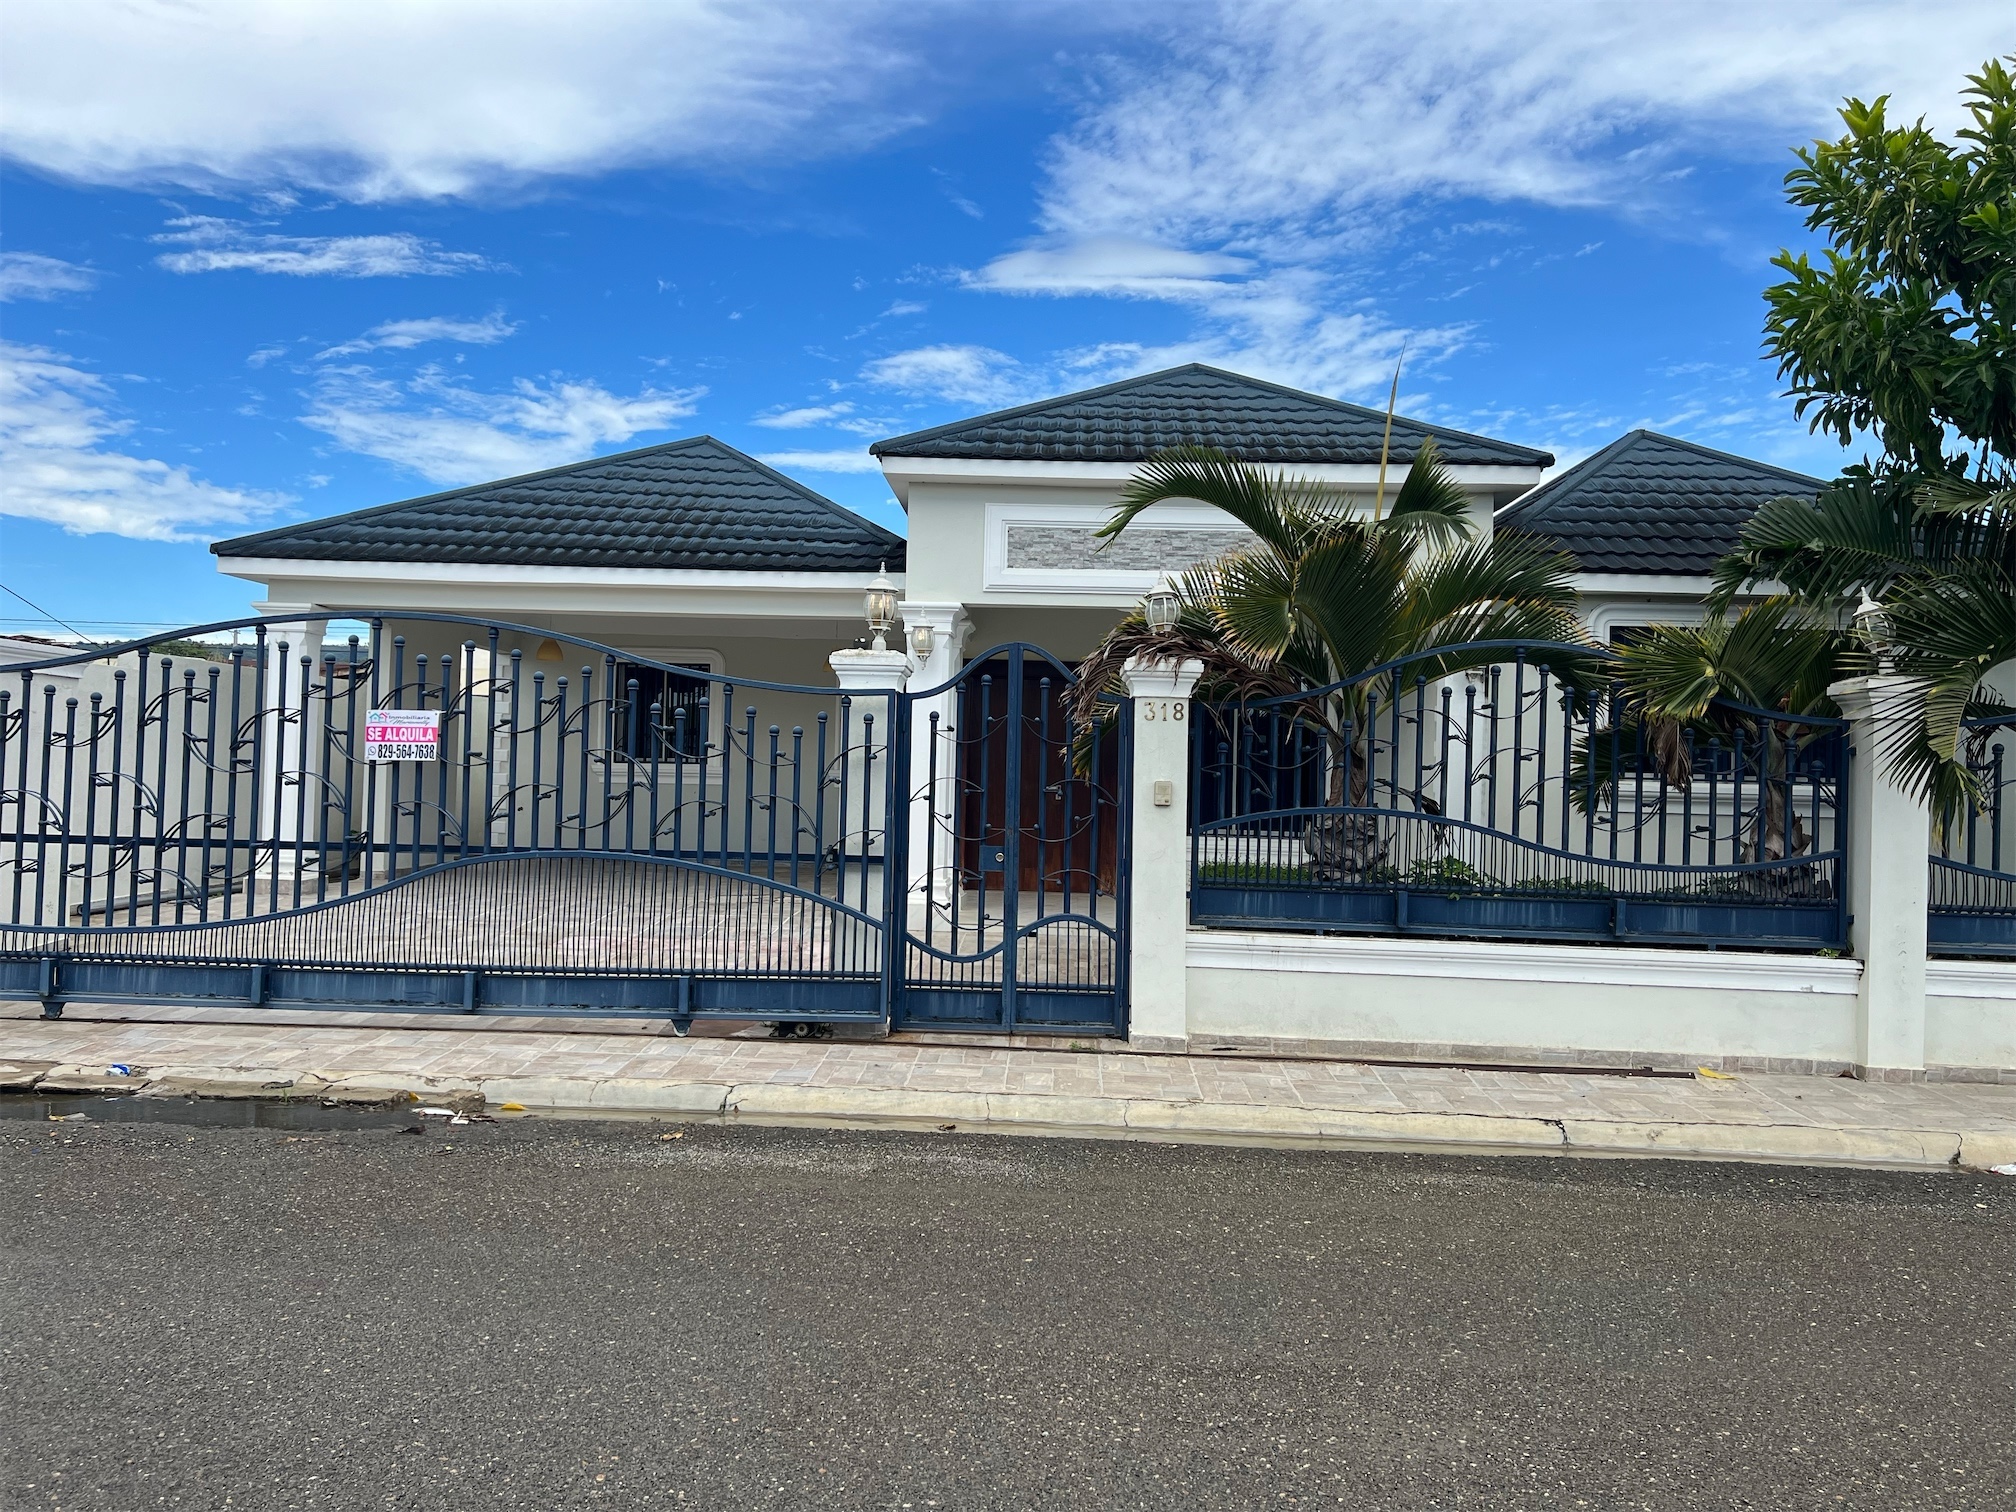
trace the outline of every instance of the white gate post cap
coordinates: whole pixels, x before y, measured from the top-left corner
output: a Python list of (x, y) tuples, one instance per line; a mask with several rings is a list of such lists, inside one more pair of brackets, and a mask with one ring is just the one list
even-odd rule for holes
[(1122, 680), (1130, 697), (1169, 698), (1189, 698), (1202, 675), (1203, 662), (1196, 658), (1177, 659), (1136, 656), (1128, 659), (1121, 669)]
[(1874, 716), (1885, 717), (1904, 695), (1923, 685), (1916, 679), (1892, 674), (1855, 677), (1831, 684), (1826, 690), (1850, 721), (1862, 721)]
[(829, 657), (829, 663), (842, 690), (885, 691), (905, 688), (909, 670), (909, 657), (900, 650), (849, 650), (834, 651)]

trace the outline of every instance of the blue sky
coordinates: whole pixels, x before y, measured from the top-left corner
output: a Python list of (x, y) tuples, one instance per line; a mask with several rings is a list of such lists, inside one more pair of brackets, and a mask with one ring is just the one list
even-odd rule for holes
[[(864, 452), (880, 436), (1193, 359), (1377, 404), (1404, 343), (1403, 410), (1579, 458), (1638, 424), (1821, 474), (1845, 460), (1796, 421), (1757, 351), (1768, 257), (1805, 236), (1778, 194), (1790, 146), (1829, 130), (1840, 95), (1894, 93), (1898, 111), (1950, 122), (1962, 76), (2009, 39), (2001, 4), (1662, 5), (1441, 3), (850, 4), (309, 0), (281, 9), (242, 0), (16, 0), (6, 20), (0, 262), (0, 581), (88, 632), (162, 626), (245, 612), (254, 590), (214, 572), (208, 540), (705, 431), (900, 529), (902, 516)], [(0, 629), (36, 629), (36, 614), (8, 599)]]

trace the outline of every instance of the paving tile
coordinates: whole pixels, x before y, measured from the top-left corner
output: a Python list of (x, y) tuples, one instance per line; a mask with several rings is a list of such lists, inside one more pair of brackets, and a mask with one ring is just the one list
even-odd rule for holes
[(92, 1063), (213, 1064), (300, 1071), (322, 1068), (415, 1072), (441, 1076), (548, 1075), (954, 1091), (1015, 1091), (1034, 1096), (1095, 1096), (1347, 1110), (1482, 1113), (1497, 1116), (1736, 1125), (1766, 1123), (1872, 1128), (1964, 1127), (2016, 1131), (2016, 1083), (1868, 1083), (1833, 1077), (1739, 1074), (1729, 1080), (1611, 1077), (1271, 1058), (1263, 1052), (1191, 1059), (1131, 1053), (1108, 1046), (1091, 1055), (1031, 1037), (1007, 1044), (814, 1041), (666, 1034), (663, 1026), (589, 1031), (546, 1019), (446, 1023), (424, 1015), (262, 1015), (257, 1022), (235, 1022), (217, 1009), (179, 1009), (143, 1024), (111, 1018), (49, 1022), (21, 1013), (0, 1014), (0, 1057)]

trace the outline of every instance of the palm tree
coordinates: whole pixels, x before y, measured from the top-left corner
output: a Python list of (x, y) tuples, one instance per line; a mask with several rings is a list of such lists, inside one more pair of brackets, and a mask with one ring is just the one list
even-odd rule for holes
[[(2006, 478), (1997, 484), (1954, 477), (1937, 480), (1919, 492), (1920, 514), (1963, 536), (1966, 549), (1940, 565), (1915, 565), (1898, 575), (1879, 615), (1870, 616), (1871, 652), (1879, 666), (1910, 680), (1903, 710), (1884, 733), (1884, 751), (1894, 773), (1928, 797), (1942, 830), (1967, 810), (1978, 810), (1985, 797), (1979, 773), (1982, 751), (1968, 748), (1967, 721), (2016, 712), (1986, 681), (1997, 667), (2016, 660), (2016, 485)], [(1973, 746), (1985, 745), (1988, 728), (1977, 726)]]
[(1910, 679), (1883, 733), (1883, 753), (1892, 773), (1929, 800), (1942, 827), (1983, 798), (1965, 746), (1964, 721), (2011, 711), (1985, 681), (1994, 668), (2016, 657), (2016, 489), (2008, 476), (1969, 479), (1959, 474), (1879, 473), (1858, 466), (1812, 500), (1780, 499), (1767, 502), (1747, 523), (1738, 547), (1715, 568), (1711, 606), (1724, 609), (1736, 595), (1763, 582), (1777, 582), (1809, 610), (1844, 626), (1853, 616), (1861, 628), (1860, 645), (1844, 645), (1836, 675), (1883, 670)]
[(1787, 782), (1801, 749), (1823, 733), (1825, 726), (1799, 724), (1800, 717), (1837, 718), (1840, 712), (1826, 690), (1858, 650), (1853, 636), (1790, 597), (1779, 596), (1749, 606), (1733, 619), (1719, 615), (1700, 625), (1654, 624), (1621, 649), (1611, 670), (1622, 697), (1611, 700), (1612, 724), (1588, 731), (1576, 744), (1573, 790), (1578, 806), (1602, 801), (1625, 773), (1615, 770), (1614, 752), (1641, 750), (1669, 785), (1684, 790), (1692, 785), (1695, 758), (1712, 744), (1725, 752), (1747, 753), (1750, 770), (1758, 777), (1759, 807), (1740, 843), (1745, 861), (1777, 861), (1801, 854), (1812, 844), (1797, 814), (1788, 810)]
[[(1178, 621), (1170, 631), (1155, 631), (1138, 611), (1121, 622), (1084, 663), (1073, 695), (1080, 728), (1091, 726), (1129, 657), (1196, 658), (1205, 666), (1198, 692), (1207, 699), (1230, 700), (1305, 691), (1311, 696), (1298, 708), (1327, 748), (1327, 801), (1330, 807), (1363, 807), (1370, 783), (1371, 708), (1391, 704), (1401, 661), (1407, 676), (1434, 679), (1505, 659), (1502, 650), (1463, 649), (1472, 643), (1529, 640), (1590, 644), (1576, 615), (1572, 557), (1548, 545), (1522, 540), (1475, 540), (1466, 495), (1441, 462), (1432, 441), (1424, 441), (1395, 496), (1360, 514), (1330, 485), (1271, 473), (1207, 447), (1180, 447), (1151, 459), (1132, 478), (1101, 536), (1115, 539), (1158, 502), (1178, 500), (1209, 503), (1250, 532), (1253, 540), (1180, 575)], [(1362, 874), (1379, 859), (1376, 826), (1368, 816), (1331, 815), (1312, 823), (1303, 841), (1321, 877)]]

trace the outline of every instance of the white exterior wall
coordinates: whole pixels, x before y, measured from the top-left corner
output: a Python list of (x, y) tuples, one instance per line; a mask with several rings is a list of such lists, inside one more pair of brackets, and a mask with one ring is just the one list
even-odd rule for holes
[(1925, 1057), (1929, 1069), (1964, 1068), (2004, 1071), (2007, 1080), (2016, 1080), (2016, 961), (1932, 961), (1928, 962), (1925, 1009)]
[[(1109, 522), (1130, 468), (1112, 479), (1079, 480), (1078, 473), (1113, 469), (1079, 469), (1069, 464), (1046, 464), (1058, 468), (1057, 476), (1041, 481), (1020, 477), (912, 480), (905, 489), (909, 516), (908, 595), (918, 600), (963, 602), (973, 611), (990, 607), (1080, 605), (1124, 612), (1134, 606), (1164, 571), (1216, 553), (1212, 548), (1150, 568), (1112, 566), (1100, 560), (1089, 534)], [(1017, 565), (1008, 539), (1011, 529), (1086, 532), (1087, 553), (1066, 568)], [(1194, 533), (1214, 540), (1239, 527), (1226, 516), (1208, 505), (1173, 501), (1148, 510), (1133, 528)], [(1481, 538), (1490, 536), (1493, 493), (1487, 485), (1473, 491), (1472, 520)], [(1360, 482), (1339, 485), (1356, 506), (1369, 511), (1373, 493)]]
[[(1857, 1063), (1859, 961), (1801, 956), (1600, 946), (1569, 946), (1191, 930), (1186, 942), (1189, 1043), (1328, 1050), (1384, 1058), (1466, 1059), (1687, 1069), (1699, 1065), (1762, 1072), (1834, 1074)], [(2016, 963), (1933, 963), (1927, 1005), (1927, 1071), (1936, 1077), (2016, 1077)]]

